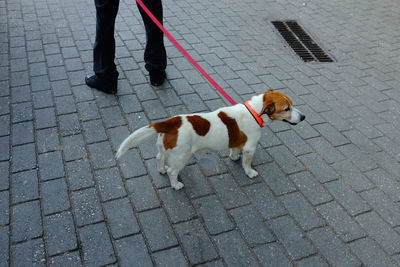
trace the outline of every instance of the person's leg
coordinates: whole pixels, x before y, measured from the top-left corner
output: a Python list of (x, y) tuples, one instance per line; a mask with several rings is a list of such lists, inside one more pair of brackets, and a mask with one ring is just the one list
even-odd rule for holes
[[(138, 6), (140, 12), (144, 23), (146, 34), (146, 46), (144, 56), (145, 63), (145, 68), (149, 71), (151, 83), (154, 85), (160, 85), (164, 81), (165, 75), (165, 70), (167, 62), (166, 52), (163, 39), (163, 33), (144, 11)], [(144, 4), (161, 23), (163, 22), (163, 13), (162, 4), (161, 0), (143, 0)]]
[(95, 0), (96, 14), (96, 37), (93, 50), (93, 68), (95, 75), (86, 78), (86, 83), (91, 87), (98, 89), (107, 93), (116, 93), (118, 74), (114, 61), (115, 57), (115, 43), (114, 34), (115, 22), (119, 5), (119, 0)]

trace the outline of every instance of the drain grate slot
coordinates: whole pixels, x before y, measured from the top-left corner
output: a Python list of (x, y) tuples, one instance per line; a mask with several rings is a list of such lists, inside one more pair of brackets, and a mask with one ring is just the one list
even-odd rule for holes
[(286, 21), (272, 21), (272, 23), (279, 32), (283, 38), (300, 58), (305, 62), (333, 62), (333, 59), (312, 39), (302, 28), (297, 22), (292, 20)]

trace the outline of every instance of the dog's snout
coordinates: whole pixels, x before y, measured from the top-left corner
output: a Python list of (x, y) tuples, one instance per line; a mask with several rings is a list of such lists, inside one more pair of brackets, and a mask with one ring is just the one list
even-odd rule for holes
[(303, 114), (301, 114), (300, 117), (300, 121), (303, 121), (304, 120), (306, 116)]

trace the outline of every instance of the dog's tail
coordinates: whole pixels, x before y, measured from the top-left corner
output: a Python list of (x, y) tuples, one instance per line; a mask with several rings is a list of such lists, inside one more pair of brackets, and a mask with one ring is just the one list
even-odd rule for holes
[(138, 145), (146, 139), (157, 134), (156, 129), (155, 131), (154, 127), (145, 126), (135, 131), (123, 141), (123, 142), (120, 146), (117, 152), (116, 157), (117, 158), (121, 157), (127, 150)]

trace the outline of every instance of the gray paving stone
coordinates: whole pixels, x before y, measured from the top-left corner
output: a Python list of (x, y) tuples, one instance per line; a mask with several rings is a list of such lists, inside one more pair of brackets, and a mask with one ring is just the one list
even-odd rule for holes
[(249, 201), (246, 196), (242, 191), (239, 186), (235, 183), (232, 176), (228, 174), (221, 175), (210, 177), (209, 179), (222, 201), (225, 207), (228, 209), (245, 205), (249, 203)]
[(102, 200), (107, 201), (111, 199), (114, 199), (126, 196), (126, 194), (122, 180), (119, 172), (117, 168), (110, 168), (112, 169), (99, 170), (95, 172), (95, 176), (97, 180), (98, 186)]
[(33, 125), (31, 121), (27, 122), (24, 122), (16, 124), (13, 124), (12, 129), (13, 134), (12, 137), (12, 145), (19, 145), (27, 143), (30, 143), (34, 141)]
[(215, 195), (199, 198), (193, 201), (195, 207), (197, 211), (204, 221), (209, 233), (213, 235), (230, 230), (234, 228), (234, 226), (223, 207)]
[[(165, 90), (159, 90), (158, 89), (157, 94), (161, 101), (164, 106), (167, 107), (174, 106), (182, 104), (182, 102), (173, 89), (167, 89)], [(203, 97), (202, 94), (201, 97)]]
[(0, 162), (0, 190), (4, 190), (9, 189), (10, 180), (9, 177), (9, 172), (10, 164), (11, 163), (3, 161), (5, 162)]
[(351, 130), (343, 133), (351, 142), (352, 143), (357, 146), (363, 151), (370, 153), (371, 152), (377, 152), (382, 150), (375, 144), (368, 139), (364, 134), (357, 130)]
[(115, 241), (115, 245), (119, 260), (120, 266), (132, 266), (133, 261), (140, 266), (146, 267), (147, 266), (153, 266), (153, 264), (147, 250), (146, 245), (144, 241), (142, 236), (140, 235), (131, 236), (124, 238)]
[(198, 264), (204, 262), (209, 261), (218, 257), (218, 255), (210, 239), (200, 221), (198, 219), (190, 221), (181, 223), (174, 226), (181, 241), (184, 249), (188, 257), (191, 264)]
[(312, 207), (306, 200), (299, 192), (295, 192), (290, 194), (279, 197), (289, 212), (294, 218), (294, 219), (298, 221), (303, 230), (307, 231), (320, 226), (324, 225), (324, 221), (320, 218), (318, 214), (314, 211)]
[(13, 225), (12, 230), (12, 238), (13, 242), (17, 242), (34, 238), (39, 237), (43, 234), (42, 225), (42, 220), (40, 210), (40, 206), (39, 201), (34, 201), (30, 202), (26, 202), (12, 207), (12, 215), (11, 224)]
[(127, 189), (130, 193), (130, 197), (134, 206), (137, 211), (141, 211), (161, 206), (160, 203), (152, 185), (148, 176), (143, 176), (133, 179), (129, 179), (126, 183)]
[(197, 266), (206, 267), (220, 267), (225, 266), (223, 262), (221, 261), (223, 260), (218, 260), (210, 262), (203, 264)]
[(46, 266), (46, 259), (45, 252), (44, 243), (42, 239), (33, 239), (23, 243), (17, 244), (11, 247), (11, 265), (18, 266)]
[(343, 155), (323, 138), (321, 137), (310, 139), (306, 141), (313, 147), (315, 151), (323, 157), (328, 163), (332, 163), (345, 159)]
[(46, 217), (45, 218), (44, 222), (46, 230), (46, 239), (47, 251), (49, 255), (53, 255), (68, 251), (73, 250), (77, 248), (77, 240), (75, 232), (75, 228), (72, 215), (70, 212), (64, 212), (66, 213), (56, 214)]
[(56, 257), (49, 258), (48, 262), (50, 266), (72, 266), (70, 267), (77, 266), (81, 266), (82, 264), (79, 252), (77, 251), (74, 252), (66, 253), (59, 256), (54, 256)]
[(46, 75), (42, 75), (44, 76), (39, 76), (31, 77), (31, 90), (34, 92), (51, 89), (51, 86), (49, 82), (49, 77)]
[(140, 176), (147, 174), (147, 171), (137, 150), (133, 149), (126, 152), (122, 158), (118, 159), (121, 169), (124, 178), (128, 178)]
[(9, 227), (4, 227), (0, 228), (0, 262), (5, 266), (9, 266), (10, 261), (9, 254)]
[[(386, 153), (384, 152), (381, 152), (377, 153), (371, 154), (371, 157), (383, 167), (384, 169), (395, 177), (398, 177), (398, 173), (400, 173), (400, 166), (399, 162), (394, 159)], [(398, 181), (400, 181), (400, 179), (397, 178)]]
[(163, 119), (167, 118), (168, 116), (160, 101), (158, 100), (150, 100), (148, 101), (142, 102), (143, 107), (145, 112), (150, 120), (154, 120)]
[(345, 184), (345, 182), (341, 180), (337, 180), (326, 184), (325, 185), (328, 190), (333, 196), (347, 211), (352, 216), (356, 216), (356, 215), (370, 210), (371, 209), (367, 202), (362, 199), (352, 190), (351, 190), (349, 186)]
[(313, 127), (318, 131), (334, 146), (338, 146), (346, 144), (350, 143), (349, 142), (344, 136), (331, 125), (327, 123), (322, 124), (316, 125)]
[(374, 186), (356, 167), (350, 162), (346, 161), (342, 161), (334, 164), (332, 166), (343, 178), (347, 184), (350, 184), (353, 190), (357, 192), (358, 192), (370, 189), (374, 187)]
[(78, 114), (76, 113), (70, 113), (72, 114), (67, 114), (58, 116), (60, 132), (61, 136), (76, 135), (81, 133), (81, 127), (78, 118)]
[(302, 139), (295, 131), (291, 130), (283, 132), (277, 133), (277, 135), (282, 141), (291, 151), (295, 156), (298, 156), (307, 153), (312, 152), (312, 148), (305, 142)]
[(271, 266), (269, 267), (278, 266), (293, 266), (293, 265), (288, 258), (285, 253), (281, 246), (278, 243), (274, 242), (276, 243), (267, 244), (253, 249), (254, 252), (260, 261), (263, 267), (264, 266)]
[(86, 121), (95, 119), (99, 119), (100, 117), (96, 103), (93, 101), (88, 101), (90, 102), (85, 102), (77, 103), (77, 107), (80, 115), (80, 119), (81, 117), (83, 121)]
[(400, 235), (387, 224), (374, 212), (370, 212), (368, 213), (362, 214), (356, 217), (357, 222), (368, 232), (369, 236), (379, 243), (386, 252), (390, 255), (398, 253), (400, 249)]
[(324, 183), (330, 181), (335, 180), (339, 178), (339, 175), (324, 161), (316, 154), (314, 152), (313, 154), (309, 154), (301, 156), (300, 159), (307, 167), (316, 177), (320, 182)]
[(71, 162), (67, 162), (66, 167), (68, 175), (69, 180), (68, 178), (70, 189), (72, 190), (76, 190), (87, 187), (93, 186), (94, 184), (93, 174), (89, 163), (88, 160), (78, 160)]
[(321, 214), (328, 223), (334, 230), (336, 235), (340, 238), (345, 242), (349, 242), (366, 236), (365, 231), (357, 224), (353, 221), (351, 217), (346, 214), (345, 210), (336, 202), (334, 201), (317, 207), (318, 212)]
[(90, 225), (86, 227), (79, 229), (79, 233), (82, 246), (83, 256), (85, 266), (97, 266), (109, 264), (114, 263), (116, 260), (114, 253), (112, 244), (108, 234), (107, 229), (104, 223), (100, 223), (98, 224)]
[(12, 171), (15, 172), (36, 168), (36, 158), (35, 145), (33, 144), (28, 144), (24, 145), (13, 147), (13, 150)]
[(107, 128), (124, 125), (126, 124), (124, 119), (123, 119), (121, 111), (119, 107), (117, 106), (111, 106), (113, 107), (109, 107), (101, 109), (101, 111), (103, 115), (103, 119), (105, 124)]
[(340, 152), (341, 152), (355, 164), (361, 171), (366, 171), (374, 169), (377, 167), (376, 163), (369, 158), (369, 157), (353, 144), (347, 144), (349, 145), (342, 146), (338, 148)]
[(206, 176), (212, 176), (227, 172), (227, 169), (223, 163), (223, 162), (216, 154), (210, 153), (204, 153), (206, 154), (201, 154), (195, 155), (196, 158), (199, 165), (203, 172)]
[(108, 142), (100, 142), (102, 143), (97, 143), (89, 145), (88, 146), (89, 151), (91, 156), (91, 161), (95, 169), (99, 169), (104, 168), (115, 166), (115, 164), (114, 155)]
[(400, 199), (400, 183), (398, 182), (388, 174), (388, 173), (381, 169), (377, 169), (366, 173), (367, 177), (372, 181), (384, 192), (393, 200), (395, 201), (399, 201)]
[(400, 206), (396, 203), (395, 203), (390, 199), (381, 191), (375, 189), (370, 191), (362, 192), (361, 197), (366, 200), (373, 207), (375, 211), (379, 214), (392, 226), (400, 226)]
[(246, 206), (230, 210), (230, 213), (234, 219), (240, 230), (249, 244), (252, 246), (256, 246), (262, 244), (271, 242), (275, 240), (275, 239), (270, 231), (260, 218), (255, 209), (250, 206)]
[(272, 193), (265, 184), (261, 183), (260, 184), (256, 184), (249, 186), (245, 188), (245, 192), (255, 205), (256, 208), (260, 213), (264, 219), (269, 219), (286, 214), (285, 210), (281, 203), (275, 198)]
[(296, 188), (293, 184), (279, 168), (274, 161), (273, 163), (269, 163), (261, 165), (256, 167), (256, 169), (270, 188), (271, 188), (275, 195), (280, 195), (292, 192), (296, 190)]
[[(0, 225), (5, 225), (9, 224), (10, 205), (9, 196), (9, 191), (1, 191), (0, 194)], [(8, 244), (8, 242), (7, 240), (7, 244)], [(8, 249), (8, 247), (7, 245), (7, 249)], [(8, 240), (8, 237), (7, 239)]]
[(326, 262), (321, 256), (317, 255), (318, 256), (314, 256), (307, 258), (306, 258), (297, 262), (296, 261), (296, 266), (302, 267), (313, 266), (325, 267), (330, 266)]
[[(235, 174), (234, 177), (235, 181), (237, 182), (239, 186), (244, 186), (252, 184), (261, 182), (263, 180), (262, 179), (259, 174), (259, 176), (252, 178), (250, 178), (246, 175), (244, 170), (242, 166), (242, 161), (240, 160), (234, 161), (227, 157), (224, 161), (230, 172), (231, 173)], [(220, 152), (220, 154), (225, 153), (228, 155), (229, 151), (223, 151), (225, 152)], [(254, 166), (254, 157), (253, 160), (252, 166)], [(264, 150), (263, 153), (267, 153)]]
[(308, 234), (316, 246), (327, 260), (329, 264), (339, 266), (360, 266), (361, 262), (352, 254), (349, 251), (346, 247), (335, 235), (329, 228), (325, 227), (325, 228), (316, 229), (312, 231)]
[(155, 251), (174, 246), (178, 244), (176, 237), (168, 221), (164, 211), (161, 209), (155, 209), (139, 213), (139, 219), (143, 228), (144, 234), (148, 242), (149, 246), (152, 251)]
[(310, 201), (313, 206), (328, 202), (328, 201), (332, 200), (332, 198), (321, 184), (318, 183), (312, 175), (308, 172), (302, 172), (290, 176), (291, 179), (308, 200)]
[(113, 238), (118, 238), (130, 235), (139, 232), (139, 226), (133, 212), (132, 206), (127, 198), (124, 198), (116, 200), (110, 201), (103, 204), (107, 218), (107, 222), (110, 226)]
[(123, 95), (125, 96), (120, 96), (119, 99), (123, 112), (126, 113), (138, 112), (143, 110), (140, 104), (140, 103), (135, 95)]
[(12, 190), (11, 189), (12, 197), (12, 203), (16, 203), (21, 202), (37, 199), (39, 198), (39, 191), (37, 171), (35, 170), (21, 172), (12, 174), (11, 178)]
[(231, 232), (223, 233), (213, 238), (224, 259), (228, 266), (259, 266), (256, 260), (237, 231), (229, 231)]
[(56, 108), (57, 112), (57, 115), (72, 113), (76, 112), (75, 102), (73, 97), (71, 96), (73, 95), (65, 95), (67, 96), (63, 96), (57, 97), (55, 99)]
[(374, 240), (368, 238), (360, 239), (350, 244), (350, 247), (354, 253), (358, 256), (365, 265), (370, 266), (397, 266), (393, 262), (385, 253)]
[(160, 198), (164, 204), (165, 209), (171, 219), (172, 223), (175, 223), (192, 219), (197, 215), (190, 202), (190, 201), (186, 195), (184, 190), (177, 191), (171, 188), (173, 187), (167, 187), (169, 188), (162, 189), (158, 191)]
[(186, 95), (182, 95), (181, 98), (188, 108), (188, 110), (192, 113), (208, 111), (207, 107), (204, 104), (200, 97), (196, 94), (188, 94)]
[(194, 198), (200, 197), (208, 194), (213, 193), (213, 189), (211, 187), (208, 183), (206, 177), (201, 173), (200, 169), (197, 164), (193, 165), (187, 166), (181, 171), (179, 175), (181, 179), (185, 186), (185, 190), (189, 195), (189, 197)]
[(155, 261), (157, 264), (157, 266), (166, 266), (164, 267), (173, 266), (189, 266), (186, 261), (186, 260), (180, 248), (176, 247), (177, 248), (173, 248), (155, 253), (154, 254)]
[(298, 228), (292, 219), (288, 216), (284, 216), (270, 221), (269, 222), (273, 231), (277, 237), (283, 245), (287, 250), (289, 255), (292, 259), (299, 259), (310, 255), (315, 253), (316, 251), (315, 249), (302, 232), (300, 228)]
[(85, 138), (86, 136), (86, 141), (88, 144), (107, 140), (107, 138), (104, 127), (101, 120), (90, 120), (92, 121), (83, 122), (82, 124), (84, 132)]
[(10, 158), (10, 140), (9, 136), (3, 136), (5, 137), (0, 137), (0, 148), (3, 153), (0, 154), (0, 160), (7, 160), (7, 162)]
[(38, 151), (39, 153), (43, 153), (52, 151), (57, 150), (60, 148), (60, 142), (58, 136), (58, 132), (57, 128), (47, 128), (49, 129), (45, 129), (36, 131), (37, 145)]
[(146, 162), (146, 166), (150, 176), (151, 176), (155, 186), (157, 187), (155, 188), (161, 188), (165, 187), (170, 186), (170, 182), (168, 177), (165, 173), (165, 175), (159, 173), (156, 166), (156, 159), (151, 159), (153, 160), (147, 160)]
[(2, 115), (9, 114), (10, 112), (10, 106), (9, 108), (10, 101), (9, 97), (1, 97), (0, 100), (1, 107), (0, 110), (0, 114)]
[(0, 116), (0, 122), (3, 127), (1, 127), (0, 132), (0, 136), (9, 135), (10, 133), (10, 116), (9, 114), (7, 115)]
[[(118, 126), (114, 128), (108, 129), (108, 133), (111, 139), (112, 148), (113, 148), (116, 152), (122, 143), (131, 133), (128, 128), (129, 127), (125, 125), (123, 126)], [(104, 138), (107, 139), (107, 137)]]
[(56, 178), (63, 177), (65, 174), (63, 160), (61, 151), (54, 151), (56, 152), (52, 152), (41, 154), (39, 156), (39, 168), (41, 181), (44, 181)]
[(282, 146), (276, 146), (278, 147), (273, 147), (268, 149), (268, 153), (271, 154), (271, 155), (284, 172), (289, 174), (303, 170), (304, 170), (304, 166), (292, 155), (286, 147)]
[(54, 180), (43, 183), (41, 183), (41, 189), (42, 205), (43, 213), (46, 215), (61, 211), (70, 209), (70, 205), (68, 193), (68, 189), (66, 181), (63, 177), (62, 179)]
[(55, 112), (53, 107), (48, 107), (50, 108), (39, 109), (35, 110), (36, 125), (36, 129), (41, 129), (53, 127), (56, 127), (57, 125)]
[(95, 189), (93, 188), (89, 188), (81, 191), (72, 192), (71, 197), (72, 202), (77, 224), (78, 227), (102, 221), (104, 220), (103, 213), (101, 207), (100, 202)]

